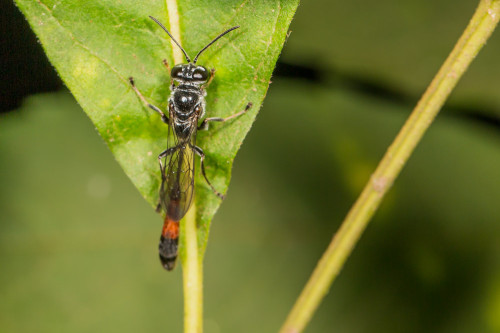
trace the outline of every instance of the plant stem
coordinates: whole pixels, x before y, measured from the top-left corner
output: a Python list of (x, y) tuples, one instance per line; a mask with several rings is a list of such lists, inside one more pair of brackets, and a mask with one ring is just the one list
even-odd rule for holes
[(302, 331), (309, 321), (341, 269), (344, 263), (388, 190), (391, 186), (421, 138), (434, 119), (452, 90), (471, 62), (485, 43), (497, 25), (500, 15), (500, 0), (481, 0), (469, 24), (445, 62), (431, 83), (386, 153), (342, 224), (326, 251), (323, 255), (281, 329), (280, 333), (297, 333)]
[(196, 206), (193, 204), (186, 216), (181, 222), (180, 230), (181, 244), (185, 245), (180, 256), (182, 261), (183, 275), (184, 301), (184, 333), (201, 333), (203, 329), (203, 275), (202, 259), (199, 255), (196, 222)]
[[(170, 32), (174, 37), (178, 43), (182, 44), (180, 29), (179, 14), (178, 9), (177, 0), (166, 0), (166, 5), (168, 13)], [(175, 43), (172, 39), (170, 40), (173, 53), (174, 65), (177, 64), (182, 63), (184, 59), (183, 54), (179, 47)]]
[[(182, 262), (183, 274), (184, 304), (184, 333), (201, 333), (203, 330), (203, 274), (202, 257), (199, 252), (198, 245), (198, 237), (196, 221), (196, 205), (193, 203), (184, 219), (181, 220), (180, 231), (180, 251), (179, 255)], [(166, 0), (166, 4), (169, 21), (170, 31), (177, 41), (182, 45), (180, 30), (179, 16), (177, 0)], [(174, 65), (183, 62), (184, 58), (181, 51), (171, 39), (173, 53)]]

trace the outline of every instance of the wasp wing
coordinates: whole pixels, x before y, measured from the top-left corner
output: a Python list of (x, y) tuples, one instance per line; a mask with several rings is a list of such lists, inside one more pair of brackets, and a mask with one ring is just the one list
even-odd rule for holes
[(172, 115), (173, 110), (170, 109), (169, 125), (168, 148), (169, 153), (165, 158), (163, 165), (162, 176), (162, 182), (160, 190), (160, 202), (167, 216), (174, 221), (180, 221), (184, 216), (190, 207), (194, 196), (194, 180), (195, 170), (194, 155), (195, 153), (194, 148), (196, 140), (197, 124), (197, 118), (192, 124), (188, 124), (186, 129), (188, 133), (183, 135), (184, 138), (179, 138), (174, 129), (174, 118)]

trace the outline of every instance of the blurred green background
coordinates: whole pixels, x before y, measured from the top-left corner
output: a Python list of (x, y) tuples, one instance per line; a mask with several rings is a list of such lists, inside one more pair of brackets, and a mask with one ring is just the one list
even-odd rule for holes
[[(235, 161), (230, 193), (214, 219), (205, 259), (205, 333), (230, 332), (276, 332), (332, 236), (402, 124), (462, 32), (477, 5), (476, 1), (364, 1), (336, 2), (313, 0), (301, 3), (261, 113)], [(167, 274), (160, 266), (156, 252), (161, 220), (133, 187), (70, 94), (64, 91), (33, 95), (24, 100), (21, 107), (0, 117), (0, 332), (179, 332), (183, 329), (181, 268)], [(500, 332), (500, 64), (500, 31), (496, 32), (468, 71), (398, 179), (305, 332)]]

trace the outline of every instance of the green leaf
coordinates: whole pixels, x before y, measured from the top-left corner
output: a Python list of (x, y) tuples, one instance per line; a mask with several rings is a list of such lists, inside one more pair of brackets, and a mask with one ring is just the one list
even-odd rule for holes
[[(169, 74), (162, 63), (163, 58), (174, 65), (174, 51), (170, 38), (148, 16), (153, 15), (172, 31), (180, 31), (181, 43), (191, 57), (221, 32), (234, 25), (241, 25), (239, 29), (221, 39), (200, 56), (198, 64), (217, 69), (215, 78), (208, 90), (206, 115), (226, 117), (243, 109), (248, 102), (253, 102), (253, 108), (246, 114), (227, 123), (211, 125), (210, 131), (198, 133), (198, 144), (205, 152), (208, 177), (219, 191), (226, 192), (229, 182), (233, 160), (259, 109), (268, 88), (272, 72), (286, 37), (290, 22), (298, 4), (298, 0), (284, 1), (209, 1), (189, 0), (178, 3), (174, 1), (152, 1), (147, 3), (128, 0), (119, 1), (43, 0), (15, 0), (40, 40), (48, 57), (65, 83), (94, 124), (119, 163), (143, 196), (154, 208), (157, 204), (160, 179), (157, 155), (166, 148), (167, 127), (156, 113), (144, 107), (129, 85), (128, 77), (133, 76), (139, 89), (151, 103), (165, 110), (169, 93)], [(201, 255), (205, 248), (211, 219), (221, 203), (197, 171), (196, 182), (196, 199), (199, 249)]]

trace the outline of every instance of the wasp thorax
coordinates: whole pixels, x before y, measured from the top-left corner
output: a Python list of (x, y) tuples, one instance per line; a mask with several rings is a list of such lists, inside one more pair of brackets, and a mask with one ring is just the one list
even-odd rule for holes
[(187, 64), (182, 64), (174, 66), (171, 71), (171, 78), (181, 83), (187, 83), (202, 84), (207, 82), (209, 78), (210, 74), (208, 70), (205, 67), (189, 63)]
[(191, 114), (194, 110), (197, 104), (198, 105), (200, 101), (200, 97), (198, 92), (192, 91), (183, 91), (180, 93), (175, 93), (173, 96), (173, 100), (176, 110), (177, 115), (184, 114)]

